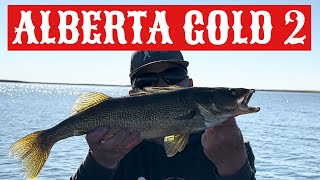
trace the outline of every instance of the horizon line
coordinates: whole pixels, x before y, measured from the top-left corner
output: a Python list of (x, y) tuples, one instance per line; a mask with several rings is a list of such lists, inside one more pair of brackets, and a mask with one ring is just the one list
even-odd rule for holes
[[(38, 84), (42, 84), (59, 85), (70, 85), (87, 86), (108, 86), (125, 87), (131, 87), (131, 85), (124, 85), (106, 84), (99, 84), (81, 83), (71, 83), (53, 82), (41, 82), (31, 81), (13, 80), (8, 80), (0, 79), (0, 83), (15, 83)], [(320, 90), (303, 90), (285, 89), (258, 89), (257, 87), (256, 91), (261, 91), (278, 92), (293, 92), (310, 93), (320, 93)]]

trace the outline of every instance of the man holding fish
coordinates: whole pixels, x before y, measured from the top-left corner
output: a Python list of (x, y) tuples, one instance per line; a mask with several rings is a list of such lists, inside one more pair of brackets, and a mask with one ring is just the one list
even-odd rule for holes
[[(175, 135), (147, 140), (142, 138), (139, 132), (127, 129), (120, 130), (109, 127), (101, 127), (86, 135), (86, 139), (89, 146), (90, 150), (85, 160), (70, 180), (97, 180), (101, 179), (120, 180), (153, 180), (186, 179), (205, 180), (209, 179), (214, 180), (255, 180), (255, 175), (254, 156), (249, 142), (245, 141), (234, 117), (232, 117), (218, 125), (189, 135)], [(138, 51), (133, 53), (131, 61), (130, 76), (132, 88), (129, 94), (133, 96), (137, 95), (137, 90), (145, 87), (166, 87), (174, 85), (182, 87), (193, 87), (193, 81), (188, 76), (187, 68), (189, 64), (183, 57), (180, 51)], [(199, 108), (203, 116), (206, 116), (207, 110)]]

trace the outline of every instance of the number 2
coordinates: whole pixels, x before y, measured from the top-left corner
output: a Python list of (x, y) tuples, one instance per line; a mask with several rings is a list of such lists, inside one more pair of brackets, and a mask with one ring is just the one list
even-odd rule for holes
[(304, 44), (304, 39), (306, 38), (305, 34), (303, 37), (294, 37), (302, 28), (304, 26), (305, 20), (304, 14), (297, 10), (290, 10), (292, 11), (288, 11), (285, 16), (286, 25), (291, 22), (295, 22), (294, 21), (290, 16), (291, 13), (295, 13), (297, 15), (296, 19), (297, 21), (297, 25), (293, 32), (292, 33), (284, 43), (286, 46), (288, 43), (292, 44), (296, 44), (301, 43), (299, 44)]

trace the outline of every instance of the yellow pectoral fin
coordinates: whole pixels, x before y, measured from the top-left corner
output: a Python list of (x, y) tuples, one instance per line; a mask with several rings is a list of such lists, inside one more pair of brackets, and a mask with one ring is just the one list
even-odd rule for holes
[(185, 147), (188, 142), (189, 136), (190, 135), (184, 134), (178, 134), (180, 135), (176, 135), (166, 136), (164, 139), (164, 147), (168, 158), (173, 156), (177, 153), (182, 151)]
[(78, 113), (86, 110), (106, 100), (107, 100), (112, 98), (102, 93), (96, 92), (89, 92), (81, 95), (80, 96), (76, 101), (71, 111), (70, 116), (72, 116)]

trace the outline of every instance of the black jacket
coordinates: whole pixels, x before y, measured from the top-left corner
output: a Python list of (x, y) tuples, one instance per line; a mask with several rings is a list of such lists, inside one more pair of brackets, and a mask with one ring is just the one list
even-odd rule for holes
[(170, 158), (167, 157), (165, 152), (163, 146), (147, 140), (142, 141), (142, 142), (128, 153), (121, 161), (116, 169), (117, 170), (109, 170), (100, 165), (95, 161), (90, 153), (88, 155), (75, 174), (69, 180), (255, 180), (254, 156), (249, 142), (245, 143), (247, 158), (247, 162), (238, 172), (231, 176), (225, 177), (219, 176), (213, 163), (205, 156), (201, 142), (201, 136), (203, 132), (199, 132), (191, 135), (188, 143), (183, 151)]

